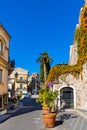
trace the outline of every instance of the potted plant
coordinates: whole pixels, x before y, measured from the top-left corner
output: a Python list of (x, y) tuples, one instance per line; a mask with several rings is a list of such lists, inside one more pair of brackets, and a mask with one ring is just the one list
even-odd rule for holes
[(52, 108), (53, 108), (55, 104), (55, 100), (57, 99), (58, 95), (58, 91), (57, 90), (53, 91), (49, 88), (51, 87), (48, 87), (44, 86), (40, 88), (39, 93), (38, 99), (36, 101), (41, 103), (42, 107), (42, 109), (44, 109), (48, 108), (49, 110), (49, 112), (44, 112), (42, 116), (44, 120), (44, 123), (45, 127), (54, 127), (55, 124), (56, 112), (52, 112)]

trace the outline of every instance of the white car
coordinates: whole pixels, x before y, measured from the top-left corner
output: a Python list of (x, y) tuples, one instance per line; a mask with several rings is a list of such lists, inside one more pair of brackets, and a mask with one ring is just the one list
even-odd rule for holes
[(24, 98), (28, 98), (29, 96), (29, 94), (27, 93), (23, 93), (22, 96), (22, 100)]

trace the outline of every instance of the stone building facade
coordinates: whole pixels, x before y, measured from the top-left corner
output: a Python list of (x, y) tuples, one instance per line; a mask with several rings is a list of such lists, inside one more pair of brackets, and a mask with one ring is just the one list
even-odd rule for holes
[[(59, 97), (58, 106), (60, 107), (61, 104), (63, 100), (66, 102), (66, 107), (69, 108), (71, 107), (76, 108), (80, 108), (87, 109), (87, 60), (86, 62), (82, 64), (82, 71), (78, 76), (78, 78), (77, 78), (70, 73), (68, 73), (65, 79), (65, 80), (64, 82), (61, 78), (61, 74), (58, 78), (58, 83), (53, 85), (53, 87), (57, 87), (55, 88), (59, 90)], [(87, 25), (86, 23), (87, 19), (86, 19), (82, 16), (85, 15), (86, 15), (86, 18), (87, 18), (87, 0), (85, 0), (85, 3), (83, 7), (81, 8), (80, 13), (79, 20), (79, 24), (76, 25), (76, 29), (78, 29), (81, 25), (84, 29), (86, 33), (87, 31)], [(78, 60), (78, 50), (77, 41), (75, 41), (73, 45), (70, 46), (70, 58), (69, 65), (71, 65), (72, 66), (77, 64)]]
[(30, 92), (34, 94), (33, 92), (39, 93), (38, 92), (38, 91), (40, 88), (40, 81), (39, 74), (35, 72), (36, 73), (31, 73), (33, 74), (29, 75), (28, 80), (28, 88)]
[(6, 109), (7, 100), (8, 86), (8, 75), (9, 61), (9, 46), (10, 36), (3, 26), (0, 24), (0, 109), (2, 110)]
[(23, 92), (25, 89), (27, 92), (28, 86), (28, 70), (26, 70), (22, 68), (18, 67), (19, 68), (14, 68), (14, 69), (11, 74), (10, 73), (8, 80), (9, 78), (8, 82), (8, 86), (9, 90), (17, 92)]

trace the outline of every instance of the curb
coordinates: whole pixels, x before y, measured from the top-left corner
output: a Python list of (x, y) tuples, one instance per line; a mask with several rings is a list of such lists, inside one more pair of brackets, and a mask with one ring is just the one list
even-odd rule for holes
[(23, 107), (23, 103), (21, 102), (19, 102), (18, 105), (18, 107), (13, 110), (11, 110), (7, 111), (8, 115), (10, 113), (14, 113), (18, 110)]
[(11, 117), (11, 114), (8, 114), (0, 116), (0, 123), (2, 123)]
[(16, 109), (7, 111), (8, 112), (4, 115), (1, 115), (0, 118), (0, 123), (2, 123), (11, 117), (11, 114), (16, 112), (17, 111), (21, 108), (23, 107), (23, 103), (21, 101), (20, 103), (19, 101), (18, 106)]

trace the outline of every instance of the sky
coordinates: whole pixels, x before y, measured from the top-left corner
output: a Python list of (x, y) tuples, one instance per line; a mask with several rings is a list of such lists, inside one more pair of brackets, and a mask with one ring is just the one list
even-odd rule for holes
[(35, 72), (39, 73), (40, 71), (40, 64), (36, 62), (37, 58), (41, 55), (39, 54), (45, 51), (46, 51), (51, 58), (52, 56), (53, 62), (50, 67), (52, 67), (57, 64), (68, 63), (69, 61), (70, 49), (70, 45), (74, 44), (73, 43), (74, 35), (75, 28), (79, 21), (79, 15), (81, 7), (84, 5), (84, 0), (0, 0), (0, 22), (5, 28), (11, 36), (10, 43), (10, 60), (15, 60), (15, 67), (20, 67), (29, 71), (30, 74)]

